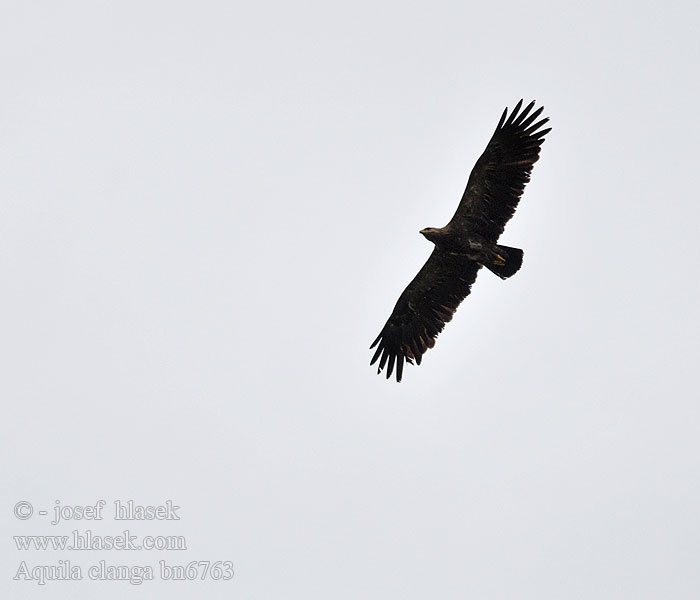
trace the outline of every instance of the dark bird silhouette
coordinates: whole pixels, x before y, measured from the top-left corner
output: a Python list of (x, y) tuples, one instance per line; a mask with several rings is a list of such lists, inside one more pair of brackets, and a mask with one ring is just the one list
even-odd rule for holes
[(436, 246), (427, 261), (399, 298), (390, 317), (370, 348), (377, 347), (370, 364), (379, 360), (378, 374), (387, 366), (386, 378), (390, 378), (395, 366), (397, 382), (401, 382), (404, 362), (420, 364), (424, 353), (435, 345), (435, 340), (469, 292), (482, 265), (503, 279), (510, 277), (521, 268), (523, 257), (523, 250), (496, 244), (507, 222), (513, 215), (540, 151), (545, 136), (552, 128), (540, 129), (549, 119), (537, 120), (544, 108), (533, 111), (534, 101), (521, 111), (521, 99), (509, 116), (506, 108), (487, 147), (472, 169), (466, 188), (455, 214), (444, 228), (425, 228), (419, 232)]

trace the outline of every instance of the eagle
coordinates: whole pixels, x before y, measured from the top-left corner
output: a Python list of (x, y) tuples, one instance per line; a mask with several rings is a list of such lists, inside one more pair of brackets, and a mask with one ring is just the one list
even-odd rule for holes
[(456, 211), (449, 223), (441, 228), (428, 227), (419, 232), (435, 246), (428, 260), (402, 293), (385, 325), (370, 347), (376, 347), (370, 366), (379, 360), (378, 375), (386, 366), (386, 378), (390, 378), (395, 366), (397, 383), (402, 379), (404, 363), (420, 365), (424, 353), (434, 346), (436, 338), (453, 316), (457, 308), (470, 292), (479, 270), (483, 266), (504, 280), (514, 275), (522, 266), (523, 250), (496, 244), (506, 224), (513, 215), (539, 155), (544, 137), (552, 128), (542, 129), (548, 118), (539, 119), (544, 106), (532, 112), (535, 100), (522, 109), (522, 98), (510, 113), (505, 109), (485, 150), (472, 169), (466, 188)]

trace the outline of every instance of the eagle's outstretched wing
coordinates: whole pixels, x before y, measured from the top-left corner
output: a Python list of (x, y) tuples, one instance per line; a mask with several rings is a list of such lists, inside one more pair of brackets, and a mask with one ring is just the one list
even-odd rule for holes
[(503, 231), (506, 223), (513, 215), (535, 163), (538, 159), (543, 138), (551, 129), (540, 129), (549, 119), (536, 120), (543, 111), (542, 106), (530, 115), (535, 102), (531, 102), (521, 113), (522, 101), (521, 99), (506, 120), (508, 108), (503, 113), (493, 136), (472, 170), (463, 196), (450, 224), (480, 235), (486, 239), (495, 242)]
[(378, 373), (388, 364), (386, 378), (390, 378), (395, 365), (397, 381), (401, 381), (404, 361), (411, 363), (414, 359), (419, 365), (423, 354), (434, 345), (435, 339), (452, 317), (459, 304), (467, 296), (480, 268), (479, 264), (465, 257), (446, 253), (436, 247), (422, 268), (400, 296), (392, 313), (379, 335), (370, 347), (378, 346), (370, 364), (379, 360)]

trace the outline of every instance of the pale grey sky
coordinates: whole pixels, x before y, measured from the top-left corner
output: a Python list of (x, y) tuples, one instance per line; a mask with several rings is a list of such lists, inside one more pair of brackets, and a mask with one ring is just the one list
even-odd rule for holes
[[(699, 264), (697, 174), (700, 94), (697, 3), (406, 2), (4, 2), (0, 22), (0, 240), (3, 488), (0, 590), (6, 598), (343, 599), (696, 599), (700, 593), (700, 549)], [(484, 272), (420, 367), (407, 367), (401, 385), (374, 375), (369, 348), (400, 294), (432, 249), (417, 230), (447, 223), (504, 107), (522, 98), (543, 104), (552, 126), (524, 197), (501, 242), (525, 249), (524, 268), (507, 282)], [(19, 551), (12, 536), (69, 534), (74, 530), (114, 536), (127, 528), (135, 535), (185, 535), (187, 551)], [(53, 525), (36, 513), (26, 521), (12, 516), (18, 500), (52, 512), (54, 504), (93, 505), (99, 500), (181, 505), (179, 522), (72, 521)], [(158, 562), (232, 561), (232, 581), (161, 581)], [(110, 565), (153, 566), (155, 579), (141, 584), (90, 580), (87, 569), (103, 560)], [(19, 566), (56, 565), (61, 559), (81, 568), (81, 581), (13, 581)]]

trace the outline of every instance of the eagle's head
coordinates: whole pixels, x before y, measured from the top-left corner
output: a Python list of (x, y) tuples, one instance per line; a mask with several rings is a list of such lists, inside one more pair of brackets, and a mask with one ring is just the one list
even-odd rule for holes
[(441, 228), (436, 228), (428, 227), (428, 228), (421, 229), (419, 233), (423, 235), (427, 239), (433, 243), (437, 243), (437, 241), (443, 234)]

